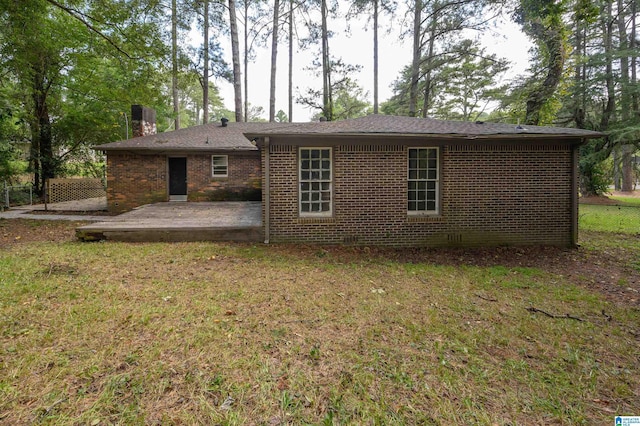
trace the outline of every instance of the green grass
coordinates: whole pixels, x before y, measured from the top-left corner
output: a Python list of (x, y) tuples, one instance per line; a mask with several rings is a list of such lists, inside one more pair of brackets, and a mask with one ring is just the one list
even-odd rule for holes
[(640, 207), (632, 206), (600, 205), (579, 204), (579, 226), (581, 230), (589, 231), (610, 232), (629, 234), (636, 234), (640, 233)]
[[(22, 244), (0, 251), (0, 424), (80, 424), (452, 424), (509, 425), (569, 424), (575, 425), (612, 424), (614, 414), (640, 414), (638, 339), (639, 311), (609, 303), (598, 293), (573, 285), (566, 277), (543, 269), (497, 265), (485, 267), (437, 265), (386, 260), (348, 249), (201, 243), (159, 244), (46, 242)], [(531, 306), (560, 315), (569, 314), (584, 319), (552, 318), (526, 310)], [(603, 310), (614, 319), (607, 322)]]
[(634, 206), (640, 207), (640, 197), (633, 197), (615, 196), (611, 196), (608, 198), (618, 201), (623, 204), (625, 205)]

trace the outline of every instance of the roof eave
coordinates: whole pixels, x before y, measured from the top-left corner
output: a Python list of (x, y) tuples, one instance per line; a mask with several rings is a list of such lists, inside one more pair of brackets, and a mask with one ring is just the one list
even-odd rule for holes
[(305, 138), (330, 137), (365, 137), (388, 138), (418, 138), (441, 139), (466, 140), (487, 140), (523, 138), (526, 139), (588, 139), (604, 137), (604, 134), (560, 134), (528, 133), (524, 132), (520, 133), (481, 134), (477, 135), (467, 134), (450, 134), (442, 133), (438, 134), (410, 133), (389, 133), (345, 132), (343, 133), (246, 133), (245, 135), (248, 139), (253, 140), (265, 137)]
[(116, 151), (139, 152), (149, 152), (188, 151), (195, 152), (210, 151), (247, 152), (256, 151), (258, 148), (254, 146), (240, 147), (217, 147), (213, 146), (193, 147), (178, 147), (174, 146), (160, 147), (120, 147), (95, 146), (90, 148), (97, 151)]

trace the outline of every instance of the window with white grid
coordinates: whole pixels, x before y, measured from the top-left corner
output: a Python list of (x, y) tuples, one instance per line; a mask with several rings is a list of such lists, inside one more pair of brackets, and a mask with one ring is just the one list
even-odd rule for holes
[(438, 148), (410, 148), (408, 151), (408, 214), (437, 214), (439, 210), (439, 161)]
[(212, 155), (212, 177), (228, 177), (228, 155)]
[(300, 148), (299, 157), (299, 210), (301, 216), (330, 216), (332, 212), (332, 153), (331, 148)]

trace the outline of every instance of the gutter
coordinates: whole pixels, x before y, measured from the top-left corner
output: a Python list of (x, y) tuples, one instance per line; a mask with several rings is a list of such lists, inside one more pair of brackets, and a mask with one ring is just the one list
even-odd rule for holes
[(269, 245), (270, 233), (270, 139), (268, 136), (264, 138), (264, 151), (265, 155), (264, 174), (264, 180), (265, 178), (263, 193), (264, 201), (263, 199), (264, 209), (264, 243)]
[[(582, 134), (560, 133), (536, 133), (528, 132), (484, 134), (442, 133), (397, 133), (369, 132), (319, 133), (275, 133), (271, 133), (280, 137), (297, 138), (314, 138), (325, 137), (334, 138), (342, 138), (365, 137), (371, 139), (381, 138), (386, 140), (394, 138), (410, 138), (472, 141), (517, 140), (521, 139), (528, 140), (537, 139), (546, 140), (550, 139), (557, 140), (573, 140), (580, 139), (582, 144), (587, 139), (603, 137), (605, 135), (601, 133), (593, 132), (587, 135)], [(266, 132), (264, 133), (246, 133), (245, 136), (250, 139), (267, 136)]]

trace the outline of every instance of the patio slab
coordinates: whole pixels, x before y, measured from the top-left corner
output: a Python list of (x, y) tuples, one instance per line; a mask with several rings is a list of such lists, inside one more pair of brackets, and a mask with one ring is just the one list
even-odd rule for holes
[(166, 202), (147, 205), (104, 221), (83, 226), (76, 229), (76, 236), (82, 241), (108, 240), (145, 242), (168, 241), (262, 241), (262, 210), (260, 202)]

